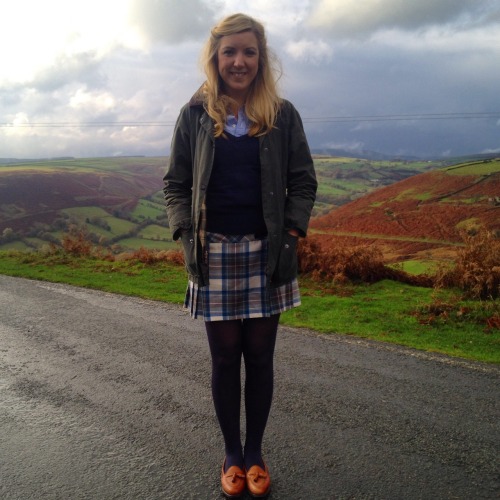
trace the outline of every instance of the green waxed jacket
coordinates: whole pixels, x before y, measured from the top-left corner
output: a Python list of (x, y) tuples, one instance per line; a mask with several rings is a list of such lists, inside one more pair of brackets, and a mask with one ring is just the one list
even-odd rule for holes
[[(297, 275), (296, 238), (288, 234), (287, 230), (296, 229), (302, 237), (306, 236), (308, 225), (316, 194), (317, 183), (312, 159), (299, 114), (289, 101), (284, 100), (274, 129), (266, 135), (259, 137), (263, 212), (268, 234), (268, 260), (267, 273), (269, 286), (278, 286), (293, 279)], [(206, 191), (211, 173), (215, 148), (213, 123), (203, 107), (203, 103), (196, 96), (182, 108), (174, 130), (167, 171), (163, 179), (167, 214), (174, 241), (180, 237), (183, 244), (186, 266), (190, 280), (201, 285), (208, 283), (208, 271), (204, 257), (204, 219), (202, 215)]]

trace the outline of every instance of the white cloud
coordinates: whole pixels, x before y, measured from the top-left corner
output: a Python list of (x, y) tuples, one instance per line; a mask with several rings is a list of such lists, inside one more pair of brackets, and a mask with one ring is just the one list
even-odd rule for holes
[(89, 0), (76, 2), (64, 0), (45, 0), (41, 2), (30, 0), (15, 0), (2, 7), (2, 28), (0, 32), (0, 46), (4, 47), (0, 53), (0, 83), (25, 81), (30, 79), (43, 68), (53, 65), (58, 58), (70, 58), (79, 54), (93, 52), (100, 57), (109, 52), (118, 43), (124, 43), (129, 37), (126, 22), (128, 0)]
[(267, 32), (270, 37), (289, 37), (291, 32), (296, 33), (302, 29), (305, 20), (309, 14), (310, 6), (310, 0), (276, 0), (272, 1), (266, 0), (223, 0), (224, 5), (216, 20), (230, 14), (237, 12), (242, 12), (252, 16), (264, 23)]
[(437, 26), (433, 26), (423, 30), (417, 34), (397, 29), (386, 30), (376, 33), (371, 37), (370, 42), (379, 44), (386, 47), (386, 49), (395, 48), (399, 51), (403, 50), (407, 51), (425, 53), (440, 53), (442, 54), (474, 52), (480, 54), (486, 54), (490, 52), (496, 52), (500, 46), (500, 31), (499, 26), (488, 26), (480, 28), (475, 27), (468, 30), (454, 30), (447, 27)]
[(145, 46), (158, 42), (172, 44), (179, 44), (186, 40), (208, 38), (209, 30), (214, 25), (214, 18), (220, 6), (220, 1), (205, 2), (201, 0), (130, 0), (130, 7), (128, 13), (128, 21), (137, 31)]
[(350, 141), (348, 142), (328, 142), (324, 144), (324, 148), (342, 150), (353, 152), (359, 152), (363, 151), (364, 147), (364, 143), (359, 141)]
[(114, 96), (108, 92), (100, 92), (96, 91), (90, 92), (85, 89), (80, 88), (69, 98), (69, 106), (76, 110), (82, 110), (89, 114), (99, 113), (113, 109), (115, 107), (116, 103)]
[(500, 147), (493, 149), (489, 148), (481, 151), (482, 154), (496, 154), (500, 153)]
[(311, 40), (303, 39), (298, 41), (291, 41), (287, 43), (285, 49), (287, 53), (297, 60), (308, 61), (314, 64), (318, 64), (324, 61), (330, 61), (333, 55), (333, 47), (322, 40)]

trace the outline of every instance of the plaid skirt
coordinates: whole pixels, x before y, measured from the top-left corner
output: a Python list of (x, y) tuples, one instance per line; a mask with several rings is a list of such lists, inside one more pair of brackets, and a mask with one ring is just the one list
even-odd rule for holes
[(184, 305), (189, 311), (192, 318), (201, 318), (205, 321), (213, 321), (267, 317), (280, 313), (297, 306), (301, 304), (297, 278), (277, 288), (267, 287), (266, 269), (268, 244), (267, 239), (258, 239), (251, 235), (229, 236), (216, 233), (207, 233), (209, 284), (201, 287), (189, 280)]

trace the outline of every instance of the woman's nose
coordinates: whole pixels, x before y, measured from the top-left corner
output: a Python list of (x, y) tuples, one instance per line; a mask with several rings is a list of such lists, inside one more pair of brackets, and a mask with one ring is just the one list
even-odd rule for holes
[(235, 56), (234, 61), (234, 66), (240, 66), (244, 65), (244, 59), (243, 54), (239, 53), (238, 52)]

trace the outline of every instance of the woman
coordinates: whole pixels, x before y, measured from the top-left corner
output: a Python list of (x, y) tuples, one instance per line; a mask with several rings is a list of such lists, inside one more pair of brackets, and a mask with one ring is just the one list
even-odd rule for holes
[[(226, 18), (213, 28), (203, 55), (206, 81), (180, 113), (174, 132), (164, 190), (168, 217), (174, 240), (181, 239), (189, 278), (186, 302), (192, 317), (204, 318), (212, 360), (212, 394), (225, 445), (225, 457), (221, 473), (222, 491), (229, 497), (239, 497), (247, 487), (253, 497), (265, 497), (270, 491), (269, 471), (262, 457), (262, 441), (272, 401), (273, 387), (273, 356), (280, 313), (300, 304), (297, 280), (296, 246), (298, 237), (305, 237), (316, 194), (317, 184), (312, 160), (299, 115), (291, 103), (279, 97), (276, 90), (276, 74), (272, 68), (263, 25), (245, 14), (235, 14)], [(242, 356), (245, 364), (245, 390), (246, 432), (243, 450), (240, 435), (240, 407), (241, 395), (240, 370)]]

